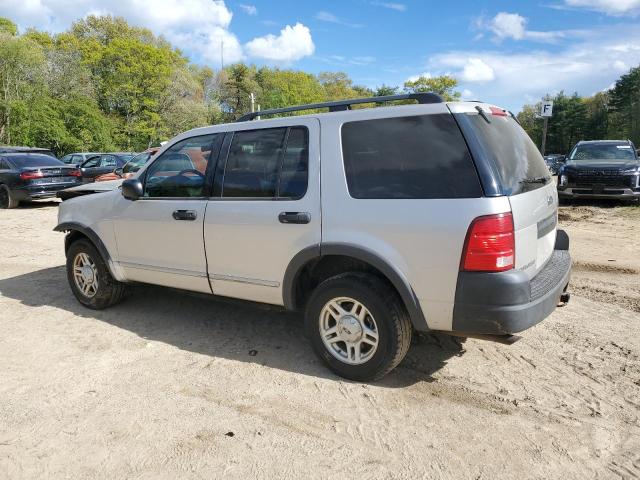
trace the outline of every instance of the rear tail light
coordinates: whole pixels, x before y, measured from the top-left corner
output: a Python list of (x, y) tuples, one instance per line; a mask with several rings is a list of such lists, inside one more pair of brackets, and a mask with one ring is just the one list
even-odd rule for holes
[(20, 178), (24, 180), (36, 179), (37, 178), (41, 178), (45, 175), (40, 171), (25, 171), (20, 174)]
[(478, 217), (470, 225), (464, 247), (461, 265), (462, 270), (469, 271), (500, 272), (514, 268), (515, 254), (515, 244), (513, 218), (511, 213), (500, 214)]
[(71, 170), (68, 174), (70, 176), (80, 177), (82, 176), (82, 172), (78, 169), (73, 169), (75, 170)]

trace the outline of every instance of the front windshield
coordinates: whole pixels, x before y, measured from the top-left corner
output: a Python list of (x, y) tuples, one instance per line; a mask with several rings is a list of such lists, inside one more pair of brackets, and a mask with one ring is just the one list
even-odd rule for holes
[(570, 157), (571, 160), (582, 161), (596, 160), (623, 161), (635, 160), (635, 152), (629, 144), (585, 144), (583, 145), (578, 145), (573, 151)]

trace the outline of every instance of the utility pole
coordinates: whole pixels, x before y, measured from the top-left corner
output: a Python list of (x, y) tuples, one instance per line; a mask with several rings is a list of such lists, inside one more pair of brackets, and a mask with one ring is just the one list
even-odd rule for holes
[(542, 156), (544, 156), (546, 152), (546, 139), (547, 135), (548, 123), (549, 118), (548, 117), (544, 117), (542, 138), (541, 151)]
[(251, 112), (252, 114), (255, 110), (255, 97), (254, 93), (250, 93), (250, 98)]

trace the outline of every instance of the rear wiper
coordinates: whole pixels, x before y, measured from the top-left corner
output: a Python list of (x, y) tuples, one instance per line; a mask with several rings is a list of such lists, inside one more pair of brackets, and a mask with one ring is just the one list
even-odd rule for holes
[(547, 176), (546, 176), (544, 177), (540, 177), (528, 178), (520, 181), (519, 183), (531, 184), (535, 184), (540, 183), (545, 184), (552, 178)]

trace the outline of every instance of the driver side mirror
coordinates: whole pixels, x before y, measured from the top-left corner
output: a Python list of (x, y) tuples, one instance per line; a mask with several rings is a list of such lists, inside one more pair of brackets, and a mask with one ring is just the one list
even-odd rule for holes
[(122, 194), (124, 198), (134, 201), (138, 199), (143, 196), (143, 186), (141, 181), (137, 178), (133, 178), (122, 181)]
[(123, 169), (121, 166), (120, 168), (116, 168), (114, 171), (115, 174), (119, 176), (122, 176), (123, 174)]

